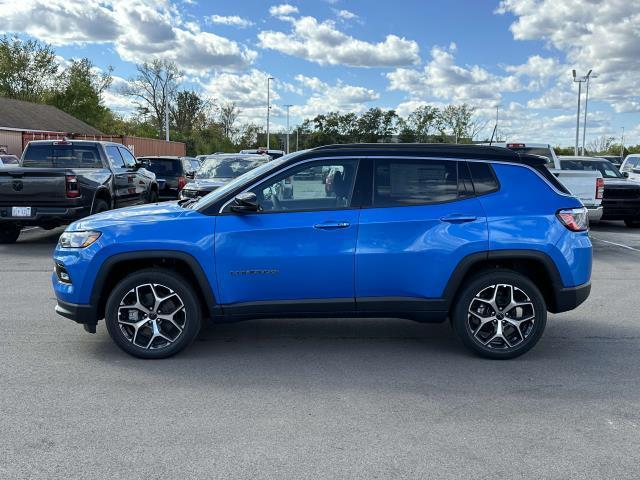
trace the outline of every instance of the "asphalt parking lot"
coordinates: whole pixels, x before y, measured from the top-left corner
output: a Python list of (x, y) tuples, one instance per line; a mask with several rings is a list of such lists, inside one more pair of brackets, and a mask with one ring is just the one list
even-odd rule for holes
[(593, 227), (594, 255), (593, 289), (590, 299), (576, 311), (550, 317), (545, 336), (531, 352), (513, 361), (489, 361), (470, 355), (454, 337), (448, 325), (426, 325), (400, 320), (263, 320), (208, 328), (194, 345), (178, 357), (162, 361), (140, 361), (126, 355), (111, 342), (102, 323), (94, 336), (53, 313), (54, 300), (50, 285), (51, 252), (61, 230), (24, 232), (16, 245), (0, 246), (0, 405), (0, 478), (226, 478), (298, 479), (303, 478), (639, 478), (640, 467), (640, 230), (632, 231), (615, 221)]

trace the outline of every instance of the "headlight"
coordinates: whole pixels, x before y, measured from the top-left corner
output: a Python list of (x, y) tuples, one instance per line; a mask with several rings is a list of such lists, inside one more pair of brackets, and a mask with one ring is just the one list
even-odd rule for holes
[(101, 233), (96, 231), (71, 231), (69, 232), (65, 232), (60, 236), (59, 245), (64, 248), (84, 248), (89, 246), (95, 242), (101, 235)]

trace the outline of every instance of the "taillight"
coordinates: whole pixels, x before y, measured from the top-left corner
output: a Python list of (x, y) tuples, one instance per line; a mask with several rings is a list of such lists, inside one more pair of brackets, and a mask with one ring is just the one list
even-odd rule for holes
[(584, 207), (579, 208), (565, 209), (559, 210), (556, 214), (557, 217), (564, 226), (570, 230), (576, 232), (584, 231), (588, 230), (589, 225), (588, 218), (588, 210)]
[(508, 145), (507, 143), (507, 148), (511, 149), (516, 148), (525, 148), (525, 144), (521, 143), (509, 143)]
[(603, 199), (604, 191), (604, 179), (602, 178), (598, 178), (596, 182), (596, 193), (595, 198), (598, 199)]
[(66, 189), (66, 198), (79, 198), (80, 194), (78, 182), (76, 175), (66, 175), (65, 179)]
[(182, 176), (178, 178), (178, 190), (182, 190), (185, 187), (186, 183), (186, 178), (183, 176)]

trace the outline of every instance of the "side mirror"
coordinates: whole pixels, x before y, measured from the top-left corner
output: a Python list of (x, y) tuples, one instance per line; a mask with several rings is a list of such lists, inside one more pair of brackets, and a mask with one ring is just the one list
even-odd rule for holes
[(232, 211), (238, 213), (249, 213), (256, 212), (260, 211), (260, 206), (257, 200), (256, 194), (252, 192), (245, 192), (239, 194), (234, 198), (234, 202), (231, 208)]
[(195, 172), (189, 172), (187, 173), (186, 173), (185, 177), (188, 179), (194, 179), (195, 177)]
[(623, 177), (625, 178), (629, 178), (629, 172), (625, 171), (626, 172), (621, 172)]

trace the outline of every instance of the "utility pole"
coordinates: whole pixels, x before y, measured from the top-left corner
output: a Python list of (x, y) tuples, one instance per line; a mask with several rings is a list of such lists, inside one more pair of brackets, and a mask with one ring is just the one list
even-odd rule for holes
[(586, 92), (584, 112), (583, 130), (582, 147), (582, 155), (585, 156), (585, 142), (586, 134), (587, 114), (588, 108), (589, 90), (590, 78), (597, 78), (597, 75), (592, 75), (592, 70), (589, 71), (586, 76)]
[(576, 69), (572, 70), (573, 78), (574, 83), (578, 83), (579, 86), (578, 91), (577, 117), (576, 122), (576, 134), (574, 150), (574, 155), (579, 156), (579, 139), (580, 119), (581, 97), (581, 89), (582, 83), (586, 81), (584, 77), (576, 79)]
[(299, 151), (299, 126), (296, 130), (296, 151)]
[(269, 151), (270, 143), (270, 89), (270, 81), (273, 80), (273, 77), (268, 77), (267, 80), (267, 123), (266, 134), (267, 138), (266, 147)]
[(165, 123), (166, 141), (168, 142), (170, 141), (169, 122), (169, 98), (167, 94), (165, 92)]
[(289, 110), (291, 106), (294, 106), (292, 104), (288, 104), (283, 106), (287, 107), (286, 108), (286, 127), (287, 131), (286, 138), (286, 153), (289, 154), (290, 152), (290, 148), (289, 137), (290, 133), (289, 118)]
[(621, 144), (621, 160), (624, 160), (624, 132), (625, 128), (623, 127), (622, 126)]

